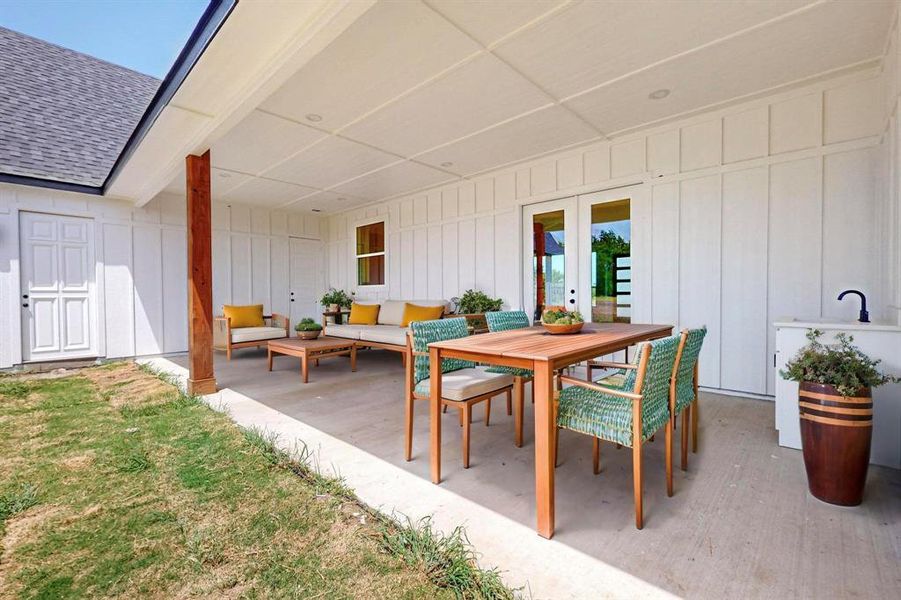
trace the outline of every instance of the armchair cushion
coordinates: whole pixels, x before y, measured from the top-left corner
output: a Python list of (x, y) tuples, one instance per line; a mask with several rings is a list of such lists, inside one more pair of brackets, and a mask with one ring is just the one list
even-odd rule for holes
[[(476, 367), (470, 367), (443, 374), (442, 380), (442, 395), (446, 400), (461, 401), (479, 396), (497, 390), (501, 390), (513, 384), (512, 376), (508, 375), (491, 373), (484, 369)], [(426, 378), (419, 382), (415, 388), (416, 395), (428, 397), (430, 392), (430, 379)]]
[(243, 306), (225, 305), (223, 308), (223, 313), (226, 318), (230, 319), (231, 328), (261, 327), (265, 326), (263, 315), (263, 304), (249, 305)]
[(263, 326), (261, 327), (252, 327), (232, 328), (231, 333), (231, 343), (236, 343), (283, 338), (288, 336), (284, 328)]

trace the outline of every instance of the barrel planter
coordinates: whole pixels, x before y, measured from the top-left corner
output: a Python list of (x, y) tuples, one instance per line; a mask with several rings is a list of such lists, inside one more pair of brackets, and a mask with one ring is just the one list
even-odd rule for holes
[(828, 503), (846, 506), (855, 506), (861, 503), (868, 469), (872, 431), (872, 401), (870, 388), (861, 388), (854, 397), (843, 396), (831, 385), (801, 381), (799, 388), (799, 411), (803, 453), (810, 491), (814, 497)]

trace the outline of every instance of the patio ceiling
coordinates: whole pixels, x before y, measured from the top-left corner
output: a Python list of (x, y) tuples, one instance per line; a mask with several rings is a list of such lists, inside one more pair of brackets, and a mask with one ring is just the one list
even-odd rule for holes
[[(557, 150), (610, 137), (848, 67), (869, 63), (881, 54), (894, 5), (890, 2), (808, 2), (800, 0), (711, 2), (563, 2), (556, 0), (504, 3), (451, 0), (427, 0), (423, 2), (380, 2), (371, 7), (211, 146), (215, 199), (276, 208), (333, 212), (471, 176)], [(166, 190), (182, 193), (183, 175), (177, 176)], [(661, 101), (648, 98), (656, 89), (670, 91)]]

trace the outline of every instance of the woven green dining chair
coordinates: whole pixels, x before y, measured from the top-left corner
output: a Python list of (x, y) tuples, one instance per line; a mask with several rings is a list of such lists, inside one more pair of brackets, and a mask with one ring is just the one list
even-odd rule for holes
[(680, 336), (672, 336), (662, 339), (640, 344), (634, 362), (622, 365), (622, 369), (635, 371), (634, 377), (625, 379), (632, 383), (617, 388), (604, 386), (571, 377), (561, 376), (561, 381), (571, 386), (561, 390), (556, 419), (558, 429), (565, 429), (593, 436), (594, 473), (599, 473), (600, 441), (604, 440), (632, 448), (635, 513), (635, 522), (638, 529), (643, 528), (642, 489), (642, 445), (661, 428), (665, 428), (666, 442), (665, 450), (667, 494), (672, 496), (672, 433), (673, 423), (670, 411), (670, 401), (674, 393), (674, 379)]
[[(507, 409), (507, 415), (513, 413), (517, 447), (522, 447), (523, 430), (524, 395), (525, 384), (533, 380), (533, 372), (529, 369), (497, 365), (487, 366), (487, 372), (508, 374), (514, 377), (513, 400), (514, 410), (509, 403)], [(531, 326), (528, 316), (524, 311), (494, 311), (485, 313), (486, 321), (490, 332), (506, 331), (527, 328)]]
[(680, 467), (683, 471), (687, 470), (688, 441), (690, 421), (692, 453), (697, 453), (699, 411), (698, 402), (698, 371), (699, 357), (707, 331), (706, 326), (695, 329), (686, 329), (681, 332), (679, 349), (677, 359), (678, 366), (675, 376), (675, 396), (671, 403), (671, 411), (674, 424), (681, 412), (682, 419)]
[[(492, 373), (470, 361), (455, 359), (442, 359), (442, 405), (454, 407), (460, 411), (460, 422), (463, 429), (463, 466), (468, 469), (470, 461), (470, 433), (473, 406), (484, 401), (486, 405), (485, 426), (489, 426), (491, 398), (502, 393), (510, 399), (513, 386), (513, 378), (510, 374)], [(406, 382), (405, 389), (406, 421), (405, 457), (408, 462), (412, 459), (414, 400), (427, 400), (430, 396), (430, 360), (428, 347), (429, 343), (467, 337), (469, 334), (465, 318), (452, 318), (426, 321), (411, 322), (407, 339)]]

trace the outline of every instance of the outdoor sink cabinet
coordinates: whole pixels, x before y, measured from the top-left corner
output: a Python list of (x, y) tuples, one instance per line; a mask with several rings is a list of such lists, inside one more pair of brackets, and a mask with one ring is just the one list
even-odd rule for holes
[[(883, 360), (879, 366), (882, 371), (892, 374), (901, 374), (901, 327), (894, 325), (810, 318), (784, 318), (773, 323), (776, 329), (775, 424), (779, 434), (779, 444), (785, 447), (801, 449), (798, 401), (798, 383), (784, 379), (778, 374), (808, 341), (805, 336), (809, 329), (818, 329), (824, 332), (824, 343), (833, 343), (835, 334), (844, 332), (854, 337), (853, 343), (871, 358)], [(873, 389), (873, 434), (870, 460), (872, 464), (901, 468), (901, 384), (889, 384)]]

